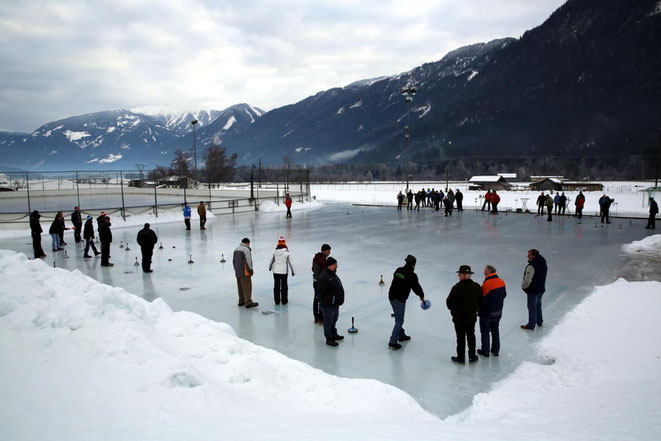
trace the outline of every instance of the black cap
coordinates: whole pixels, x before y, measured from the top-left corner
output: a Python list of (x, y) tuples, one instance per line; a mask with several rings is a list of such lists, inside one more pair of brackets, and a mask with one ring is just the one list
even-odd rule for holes
[(243, 238), (241, 242), (245, 244), (251, 243), (250, 242), (249, 238)]
[(337, 264), (337, 260), (336, 259), (332, 257), (328, 257), (326, 261), (326, 267), (328, 267), (332, 265)]
[(471, 271), (471, 267), (467, 265), (461, 265), (458, 271), (456, 272), (459, 274), (473, 274), (475, 273)]
[(321, 247), (321, 251), (331, 250), (331, 246), (327, 244), (323, 244)]
[(409, 255), (405, 258), (405, 262), (410, 265), (414, 265), (417, 261), (417, 260), (413, 255)]

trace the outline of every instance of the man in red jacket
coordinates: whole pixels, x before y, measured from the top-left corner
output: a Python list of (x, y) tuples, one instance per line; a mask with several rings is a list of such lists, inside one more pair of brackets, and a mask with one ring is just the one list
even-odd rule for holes
[(287, 218), (291, 218), (292, 216), (291, 212), (292, 200), (289, 193), (287, 193), (286, 196), (285, 204), (287, 208), (287, 212), (286, 216)]
[(484, 211), (485, 207), (485, 205), (488, 209), (488, 211), (491, 211), (491, 199), (492, 197), (491, 190), (488, 190), (486, 194), (485, 195), (485, 200), (483, 205), (481, 211)]
[(495, 190), (494, 190), (491, 196), (491, 203), (492, 209), (491, 213), (496, 215), (498, 214), (498, 210), (497, 208), (498, 204), (500, 201), (500, 197)]

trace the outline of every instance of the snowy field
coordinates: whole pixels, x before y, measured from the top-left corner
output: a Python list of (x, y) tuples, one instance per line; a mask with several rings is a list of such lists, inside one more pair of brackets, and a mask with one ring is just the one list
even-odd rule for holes
[[(241, 339), (230, 327), (187, 312), (173, 312), (160, 298), (150, 303), (120, 289), (99, 283), (81, 273), (52, 268), (42, 261), (31, 261), (9, 250), (0, 252), (0, 278), (3, 288), (0, 300), (0, 372), (3, 403), (0, 419), (3, 429), (0, 438), (10, 440), (140, 439), (144, 440), (271, 439), (294, 440), (312, 439), (473, 440), (477, 436), (489, 440), (580, 440), (649, 440), (661, 437), (661, 383), (657, 382), (661, 351), (654, 320), (661, 314), (660, 282), (618, 282), (596, 289), (536, 346), (539, 363), (526, 362), (490, 390), (475, 397), (472, 407), (443, 421), (424, 411), (412, 398), (400, 390), (372, 380), (353, 380), (336, 377)], [(424, 371), (412, 373), (422, 382), (427, 378)], [(635, 339), (625, 339), (633, 327), (637, 330)]]
[[(654, 182), (626, 181), (601, 182), (604, 186), (604, 192), (583, 192), (586, 198), (584, 211), (584, 215), (594, 216), (599, 214), (598, 200), (604, 193), (615, 200), (610, 211), (612, 216), (646, 217), (649, 211), (647, 204), (648, 194), (643, 190), (654, 185)], [(396, 197), (399, 191), (404, 192), (406, 187), (405, 183), (373, 183), (369, 184), (355, 183), (353, 184), (311, 184), (311, 194), (321, 201), (396, 206), (397, 202)], [(497, 191), (501, 198), (499, 205), (501, 211), (521, 209), (525, 200), (527, 208), (533, 213), (537, 211), (536, 200), (540, 192), (523, 189), (528, 183), (515, 183), (517, 190), (509, 191)], [(464, 209), (473, 210), (481, 208), (484, 201), (484, 191), (475, 191), (469, 190), (466, 181), (449, 183), (454, 192), (458, 187), (464, 194)], [(421, 189), (433, 188), (446, 190), (445, 182), (412, 182), (409, 187), (415, 192)], [(564, 193), (569, 199), (568, 212), (573, 214), (575, 210), (574, 203), (578, 191), (568, 191)], [(543, 193), (548, 194), (548, 190)]]

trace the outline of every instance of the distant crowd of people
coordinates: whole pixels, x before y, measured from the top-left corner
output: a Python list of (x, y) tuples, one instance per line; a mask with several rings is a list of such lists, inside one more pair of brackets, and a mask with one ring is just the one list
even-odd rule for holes
[[(451, 188), (446, 194), (440, 189), (428, 188), (426, 191), (424, 188), (414, 193), (410, 188), (407, 193), (400, 191), (397, 195), (397, 209), (402, 210), (405, 205), (407, 210), (420, 211), (421, 207), (428, 207), (439, 211), (441, 203), (444, 209), (445, 216), (451, 216), (456, 201), (456, 211), (463, 211), (463, 194), (458, 187), (454, 193)], [(569, 201), (565, 193), (556, 191), (554, 196), (552, 190), (548, 193), (542, 191), (536, 200), (537, 216), (543, 216), (546, 210), (547, 216), (547, 221), (551, 222), (553, 214), (565, 216)], [(501, 198), (495, 189), (489, 189), (484, 195), (484, 201), (480, 211), (487, 211), (492, 214), (498, 214), (498, 208)], [(605, 194), (598, 200), (600, 211), (601, 223), (610, 224), (610, 209), (615, 200)], [(655, 218), (658, 213), (658, 206), (654, 198), (649, 197), (649, 216), (646, 228), (655, 230)], [(585, 196), (581, 190), (574, 200), (575, 212), (573, 217), (582, 218), (586, 200)]]

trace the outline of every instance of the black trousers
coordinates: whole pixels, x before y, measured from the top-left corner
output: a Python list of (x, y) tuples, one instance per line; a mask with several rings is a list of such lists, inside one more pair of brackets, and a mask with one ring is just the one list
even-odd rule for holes
[(200, 229), (205, 229), (206, 220), (207, 220), (205, 215), (204, 217), (200, 217)]
[(106, 266), (109, 262), (110, 252), (110, 242), (101, 242), (101, 264)]
[(654, 229), (655, 229), (655, 214), (650, 214), (648, 219), (647, 228)]
[(39, 233), (32, 233), (33, 249), (34, 253), (34, 257), (35, 259), (45, 255), (41, 245), (41, 234)]
[(153, 252), (153, 247), (151, 248), (141, 248), (142, 256), (142, 268), (144, 272), (149, 272), (151, 269), (152, 258)]
[(313, 282), (314, 296), (313, 305), (313, 313), (315, 321), (323, 321), (324, 319), (323, 311), (322, 311), (319, 299), (316, 293), (317, 291), (318, 282), (314, 281), (316, 282)]
[(547, 207), (548, 214), (547, 221), (552, 221), (552, 209), (549, 207)]
[(457, 357), (461, 360), (465, 360), (465, 352), (466, 340), (468, 343), (468, 352), (469, 358), (474, 358), (476, 355), (475, 323), (469, 324), (459, 324), (455, 323), (454, 325), (456, 334), (457, 344)]
[(485, 203), (484, 201), (481, 211), (484, 211), (485, 209), (486, 206), (487, 208), (488, 209), (486, 210), (491, 211), (491, 202), (485, 199)]
[(457, 211), (459, 212), (463, 211), (463, 205), (462, 207), (463, 200), (458, 200), (456, 201), (457, 205)]
[(76, 243), (80, 242), (82, 241), (81, 236), (82, 228), (82, 224), (74, 224), (74, 238)]
[(291, 218), (292, 217), (291, 208), (292, 207), (287, 207), (287, 211), (286, 216), (287, 218)]
[(190, 218), (187, 218), (185, 219), (184, 220), (186, 226), (186, 229), (189, 230), (191, 229)]
[(607, 223), (610, 223), (609, 216), (609, 209), (602, 209), (601, 222), (602, 223), (604, 223), (604, 218), (605, 218)]
[(277, 306), (282, 302), (283, 306), (288, 303), (288, 285), (287, 281), (288, 277), (288, 274), (279, 274), (273, 273), (274, 281), (274, 287), (273, 291), (274, 295), (274, 301)]
[(492, 203), (492, 213), (494, 214), (498, 214), (498, 208), (497, 210), (498, 203)]
[(544, 205), (538, 205), (538, 210), (537, 214), (540, 215), (540, 214), (543, 215), (544, 213)]
[(90, 247), (91, 247), (95, 255), (99, 254), (95, 246), (94, 241), (93, 239), (86, 239), (86, 244), (84, 253), (84, 257), (92, 257), (90, 256), (89, 255), (89, 251)]

